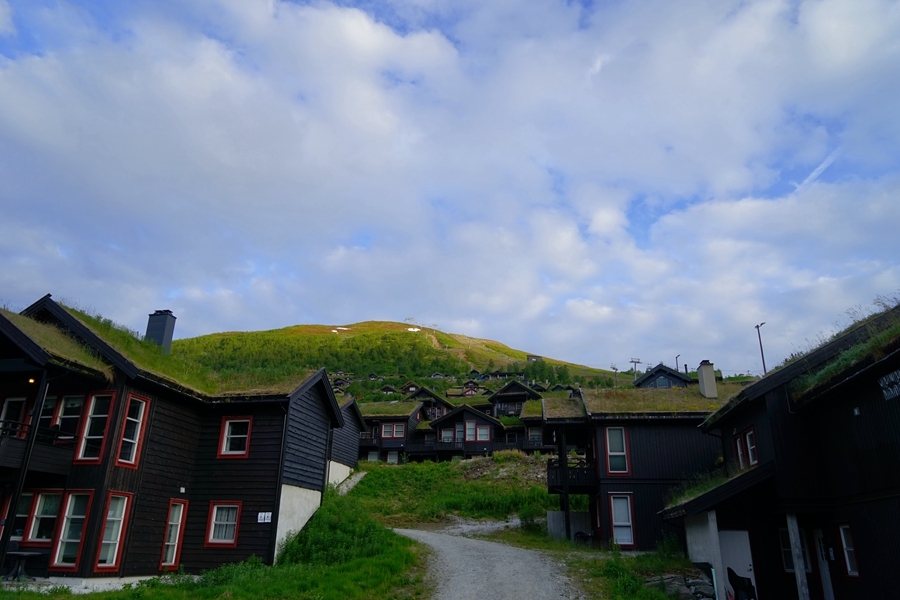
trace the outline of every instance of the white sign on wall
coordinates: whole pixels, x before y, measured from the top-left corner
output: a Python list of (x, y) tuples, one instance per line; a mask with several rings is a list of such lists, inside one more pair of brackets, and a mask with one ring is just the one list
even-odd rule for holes
[(258, 512), (258, 523), (271, 523), (272, 519), (272, 512)]

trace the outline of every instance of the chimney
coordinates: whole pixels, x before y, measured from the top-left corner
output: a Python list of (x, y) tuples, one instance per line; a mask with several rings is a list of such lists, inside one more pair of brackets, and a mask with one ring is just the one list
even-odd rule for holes
[(707, 360), (702, 360), (698, 368), (699, 381), (700, 391), (703, 396), (707, 398), (717, 398), (717, 388), (713, 363)]
[(161, 346), (166, 354), (170, 353), (176, 318), (173, 314), (171, 310), (157, 310), (149, 316), (145, 338)]

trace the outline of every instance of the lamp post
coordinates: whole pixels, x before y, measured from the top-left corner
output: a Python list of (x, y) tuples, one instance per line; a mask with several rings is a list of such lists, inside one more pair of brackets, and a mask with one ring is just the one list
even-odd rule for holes
[(758, 335), (760, 349), (763, 369), (764, 371), (764, 375), (768, 374), (767, 373), (764, 356), (763, 347), (761, 339), (760, 329), (766, 322), (762, 322), (761, 324), (755, 325)]
[(680, 356), (680, 353), (678, 356), (677, 354), (675, 358), (676, 362), (676, 371), (679, 371), (679, 362), (678, 360)]

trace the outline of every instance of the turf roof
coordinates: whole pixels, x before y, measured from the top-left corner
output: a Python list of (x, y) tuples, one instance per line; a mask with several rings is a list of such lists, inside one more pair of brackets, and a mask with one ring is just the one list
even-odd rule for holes
[(586, 412), (581, 397), (576, 394), (571, 398), (567, 396), (563, 397), (545, 397), (543, 401), (545, 416), (548, 419), (576, 419), (586, 417)]
[(543, 408), (540, 400), (529, 400), (524, 403), (521, 411), (520, 416), (526, 418), (543, 417)]
[(411, 415), (416, 408), (422, 403), (418, 402), (410, 402), (404, 401), (402, 402), (372, 402), (364, 403), (359, 405), (360, 410), (363, 415), (369, 417), (382, 416), (386, 417), (405, 416)]
[(639, 388), (583, 390), (586, 405), (591, 414), (606, 413), (662, 413), (707, 412), (715, 411), (743, 389), (743, 384), (730, 382), (718, 382), (718, 399), (709, 399), (701, 395), (699, 386), (690, 385), (684, 388), (656, 389)]

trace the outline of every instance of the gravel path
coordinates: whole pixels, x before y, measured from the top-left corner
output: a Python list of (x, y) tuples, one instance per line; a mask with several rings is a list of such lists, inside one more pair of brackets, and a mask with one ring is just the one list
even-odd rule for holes
[(398, 533), (428, 545), (434, 551), (429, 566), (429, 573), (435, 582), (436, 590), (433, 600), (466, 600), (487, 598), (491, 600), (520, 600), (527, 598), (538, 600), (573, 600), (581, 597), (577, 590), (572, 586), (564, 574), (562, 566), (538, 551), (521, 549), (493, 542), (428, 531), (396, 529)]

